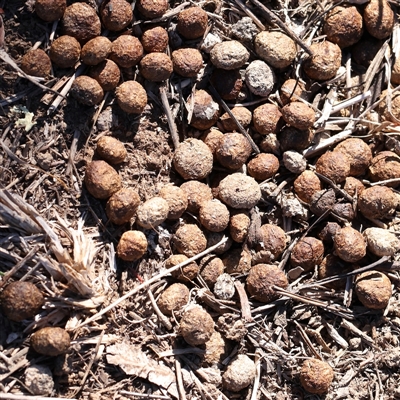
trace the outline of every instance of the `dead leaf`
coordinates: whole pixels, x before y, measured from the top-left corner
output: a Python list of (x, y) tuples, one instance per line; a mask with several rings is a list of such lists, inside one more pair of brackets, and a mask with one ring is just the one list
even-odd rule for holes
[(107, 347), (107, 362), (113, 365), (117, 365), (128, 375), (133, 375), (147, 380), (167, 390), (169, 394), (176, 398), (179, 397), (175, 379), (175, 374), (167, 367), (150, 358), (142, 351), (140, 346), (135, 346), (128, 343), (120, 343)]

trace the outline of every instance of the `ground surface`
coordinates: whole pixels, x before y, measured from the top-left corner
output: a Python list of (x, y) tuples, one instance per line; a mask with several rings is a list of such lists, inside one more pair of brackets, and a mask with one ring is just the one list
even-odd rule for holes
[[(83, 106), (70, 98), (48, 116), (49, 105), (54, 98), (23, 78), (7, 63), (0, 62), (0, 184), (12, 197), (2, 197), (0, 204), (13, 206), (18, 216), (13, 219), (3, 213), (0, 229), (0, 270), (3, 274), (20, 263), (10, 280), (24, 279), (34, 282), (46, 296), (45, 306), (35, 321), (11, 322), (0, 314), (0, 393), (30, 393), (25, 384), (26, 367), (36, 364), (50, 366), (55, 385), (50, 397), (89, 399), (106, 399), (145, 398), (174, 398), (178, 392), (168, 385), (177, 377), (182, 377), (186, 399), (227, 399), (400, 399), (398, 384), (400, 361), (399, 341), (400, 323), (398, 284), (400, 278), (395, 270), (390, 272), (394, 290), (390, 304), (384, 312), (367, 310), (351, 292), (316, 286), (307, 289), (304, 284), (316, 282), (318, 276), (311, 272), (292, 279), (289, 291), (295, 293), (267, 305), (250, 300), (252, 321), (241, 320), (241, 304), (236, 294), (231, 301), (205, 298), (201, 283), (196, 280), (189, 284), (192, 302), (208, 307), (219, 331), (225, 338), (226, 349), (217, 363), (204, 363), (202, 349), (190, 347), (180, 336), (177, 321), (172, 317), (170, 330), (161, 323), (150, 301), (147, 290), (140, 291), (96, 320), (81, 326), (84, 321), (162, 270), (164, 261), (174, 251), (170, 242), (177, 223), (167, 222), (154, 231), (145, 231), (149, 244), (148, 254), (139, 262), (125, 263), (115, 258), (115, 249), (121, 235), (130, 226), (116, 226), (107, 221), (104, 201), (96, 200), (86, 191), (83, 182), (86, 165), (93, 158), (96, 142), (102, 136), (111, 134), (124, 142), (128, 151), (128, 159), (118, 169), (125, 186), (136, 188), (143, 201), (155, 195), (168, 182), (183, 182), (172, 169), (173, 145), (156, 84), (147, 84), (149, 102), (143, 114), (137, 117), (127, 115), (117, 108), (110, 93), (98, 114), (98, 108)], [(42, 49), (48, 49), (51, 24), (42, 23), (32, 12), (33, 1), (3, 1), (0, 5), (4, 10), (5, 51), (16, 61), (39, 41)], [(270, 195), (277, 184), (286, 181), (285, 193), (291, 193), (293, 177), (285, 170), (271, 181), (272, 189), (264, 188), (264, 200), (260, 207), (263, 222), (277, 223), (289, 232), (288, 243), (301, 236), (316, 219), (298, 222), (282, 216), (280, 201)], [(247, 354), (259, 364), (259, 382), (238, 393), (221, 390), (220, 375), (237, 353)], [(335, 370), (334, 383), (326, 396), (310, 395), (300, 386), (299, 373), (302, 360), (313, 355), (328, 361)], [(67, 354), (56, 358), (40, 356), (28, 348), (30, 336), (38, 328), (50, 325), (67, 327), (73, 343)], [(76, 263), (87, 257), (94, 261), (86, 273), (51, 274), (49, 264), (57, 269), (60, 260), (43, 227), (35, 231), (26, 221), (36, 221), (39, 214)], [(264, 3), (287, 22), (290, 14), (305, 24), (313, 19), (314, 4)], [(214, 25), (224, 29), (244, 15), (236, 6), (216, 3)], [(380, 134), (373, 136), (368, 126), (361, 125), (353, 131), (366, 139), (373, 148), (383, 149), (385, 140)], [(350, 83), (342, 79), (330, 86), (319, 85), (316, 89), (321, 98), (313, 103), (321, 110), (329, 90), (336, 85), (339, 92)], [(23, 117), (22, 106), (33, 114), (34, 126), (28, 131), (16, 122)], [(168, 276), (150, 286), (155, 299), (173, 279)], [(381, 60), (373, 89), (380, 94), (385, 60)], [(295, 67), (278, 74), (278, 83), (295, 75)], [(51, 85), (73, 71), (56, 69)], [(184, 125), (180, 130), (181, 135), (195, 136), (200, 134)], [(367, 68), (353, 65), (354, 76), (364, 74)], [(375, 262), (378, 258), (371, 256), (362, 260), (361, 267)], [(397, 215), (390, 222), (391, 229), (397, 231)], [(236, 274), (237, 281), (244, 282), (246, 274)], [(180, 105), (176, 92), (170, 104)], [(186, 220), (196, 221), (196, 216), (186, 215)], [(249, 102), (259, 103), (260, 99), (249, 97)], [(341, 130), (337, 124), (328, 134)], [(193, 81), (183, 93), (189, 94)], [(326, 254), (332, 251), (332, 245), (327, 245)], [(132, 71), (124, 71), (126, 80)]]

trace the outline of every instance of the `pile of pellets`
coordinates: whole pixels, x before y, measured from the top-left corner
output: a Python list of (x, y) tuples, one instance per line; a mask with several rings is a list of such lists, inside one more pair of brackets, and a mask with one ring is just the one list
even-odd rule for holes
[[(225, 355), (227, 339), (241, 341), (246, 333), (244, 324), (238, 324), (236, 338), (212, 317), (207, 306), (190, 304), (190, 292), (194, 282), (221, 301), (238, 300), (236, 280), (244, 284), (246, 296), (252, 305), (273, 302), (282, 296), (278, 289), (287, 289), (292, 281), (310, 279), (325, 280), (324, 287), (336, 292), (355, 291), (354, 301), (368, 309), (385, 311), (392, 296), (392, 284), (387, 274), (374, 270), (331, 281), (327, 279), (376, 262), (382, 257), (393, 260), (400, 248), (400, 242), (394, 221), (400, 198), (396, 188), (400, 183), (400, 144), (394, 135), (385, 135), (376, 128), (400, 120), (400, 97), (391, 85), (400, 85), (400, 62), (390, 50), (396, 7), (385, 0), (370, 0), (359, 6), (345, 3), (317, 11), (311, 25), (298, 36), (267, 22), (262, 8), (236, 1), (232, 6), (241, 5), (247, 14), (228, 22), (220, 3), (185, 4), (171, 13), (167, 0), (138, 0), (134, 8), (126, 0), (105, 0), (96, 8), (80, 1), (67, 6), (66, 0), (36, 0), (34, 10), (42, 20), (50, 23), (59, 20), (57, 35), (47, 52), (40, 49), (31, 50), (21, 60), (20, 66), (28, 75), (48, 77), (53, 68), (73, 68), (79, 62), (87, 66), (86, 72), (75, 79), (69, 94), (85, 106), (98, 106), (108, 91), (124, 113), (141, 115), (148, 104), (146, 81), (180, 88), (183, 104), (181, 123), (187, 128), (174, 149), (172, 165), (175, 176), (174, 182), (161, 188), (157, 196), (142, 201), (136, 189), (126, 187), (115, 167), (124, 168), (128, 153), (123, 143), (108, 134), (97, 141), (96, 158), (87, 165), (84, 183), (87, 191), (97, 199), (104, 200), (108, 222), (126, 228), (117, 245), (117, 257), (126, 262), (136, 262), (147, 255), (149, 232), (159, 232), (160, 226), (170, 231), (173, 254), (165, 262), (165, 269), (173, 268), (171, 283), (156, 300), (159, 311), (170, 319), (177, 331), (189, 345), (205, 349), (204, 366), (217, 365)], [(241, 353), (225, 368), (217, 385), (228, 393), (242, 391), (254, 382), (257, 367), (251, 357)], [(327, 361), (310, 357), (301, 366), (300, 381), (306, 391), (316, 394), (327, 393), (334, 378), (334, 370)], [(372, 96), (340, 106), (363, 90), (369, 66), (383, 48), (390, 68), (376, 86)], [(326, 126), (330, 118), (340, 121), (356, 121), (348, 135), (328, 146), (323, 144), (343, 123), (330, 130)], [(224, 242), (211, 253), (195, 261), (185, 262), (225, 238)], [(327, 96), (333, 89), (338, 88), (331, 100)], [(2, 305), (7, 304), (4, 290)]]

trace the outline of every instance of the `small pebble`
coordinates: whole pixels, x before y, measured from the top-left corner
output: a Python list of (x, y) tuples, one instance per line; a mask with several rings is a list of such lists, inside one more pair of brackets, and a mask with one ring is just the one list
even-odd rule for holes
[(270, 94), (276, 82), (276, 78), (274, 73), (272, 69), (264, 62), (260, 60), (256, 60), (251, 62), (247, 68), (245, 74), (245, 80), (246, 84), (251, 92), (256, 95), (265, 97)]
[(52, 374), (50, 368), (46, 366), (40, 365), (34, 365), (27, 368), (25, 372), (25, 384), (32, 394), (36, 395), (47, 396), (51, 395), (54, 387), (54, 383)]
[(283, 155), (283, 161), (285, 168), (289, 170), (291, 172), (296, 174), (300, 174), (305, 171), (307, 166), (307, 162), (305, 158), (299, 153), (294, 151), (286, 151)]
[(218, 36), (212, 33), (208, 33), (203, 42), (200, 49), (207, 53), (210, 53), (214, 46), (217, 44), (222, 42), (222, 39)]
[(214, 293), (217, 297), (222, 299), (227, 300), (232, 298), (235, 292), (234, 280), (233, 279), (229, 274), (225, 273), (219, 276), (214, 286)]
[(250, 17), (244, 17), (231, 26), (231, 31), (234, 37), (241, 41), (247, 42), (251, 42), (254, 38), (259, 32), (259, 30)]

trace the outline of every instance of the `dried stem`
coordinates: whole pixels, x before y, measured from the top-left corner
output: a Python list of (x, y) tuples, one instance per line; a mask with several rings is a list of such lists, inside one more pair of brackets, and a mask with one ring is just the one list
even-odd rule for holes
[(156, 275), (147, 281), (141, 284), (124, 295), (102, 310), (86, 320), (77, 326), (74, 330), (78, 329), (96, 320), (120, 304), (124, 301), (138, 292), (143, 289), (146, 288), (153, 283), (159, 280), (163, 277), (173, 272), (210, 253), (223, 244), (228, 240), (228, 237), (223, 237), (218, 243), (202, 252), (190, 258), (179, 264)]
[(358, 336), (365, 342), (374, 347), (376, 347), (372, 338), (371, 338), (363, 332), (357, 328), (354, 324), (350, 323), (349, 321), (343, 320), (340, 325), (341, 327), (346, 329), (350, 331), (354, 334)]
[(324, 302), (319, 300), (307, 298), (307, 297), (295, 294), (288, 291), (277, 286), (273, 285), (272, 288), (280, 294), (288, 297), (303, 303), (313, 305), (321, 308), (336, 315), (340, 316), (347, 319), (354, 319), (350, 311), (343, 307), (339, 306), (335, 307), (327, 302)]
[(78, 388), (74, 394), (74, 396), (78, 395), (82, 390), (84, 385), (93, 365), (103, 339), (104, 333), (104, 329), (99, 336), (93, 355), (88, 365), (87, 365), (85, 373), (80, 383), (80, 387)]
[(346, 129), (339, 133), (327, 139), (323, 140), (319, 143), (311, 146), (306, 149), (302, 153), (304, 157), (309, 158), (313, 157), (327, 148), (346, 139), (352, 135), (355, 124), (353, 120), (348, 125)]
[[(71, 178), (72, 178), (72, 172), (74, 165), (74, 161), (77, 149), (78, 143), (81, 133), (81, 131), (77, 129), (74, 133), (73, 139), (71, 145), (69, 154), (67, 167), (65, 171), (65, 175), (68, 176), (71, 174)], [(73, 183), (72, 179), (71, 179), (71, 183)]]
[(331, 110), (331, 114), (333, 114), (343, 109), (347, 108), (360, 102), (371, 97), (372, 93), (369, 90), (364, 93), (357, 95), (352, 98), (343, 101), (332, 106)]
[[(31, 395), (20, 394), (0, 393), (0, 399), (9, 400), (65, 400), (65, 398), (53, 397), (29, 396)], [(72, 399), (72, 398), (68, 400), (78, 400), (76, 399)]]
[(167, 330), (172, 330), (172, 325), (168, 318), (162, 313), (157, 304), (154, 297), (152, 292), (150, 288), (147, 289), (147, 294), (149, 298), (153, 308), (158, 317), (160, 321), (164, 326)]
[(51, 88), (50, 88), (40, 83), (33, 77), (32, 77), (24, 72), (21, 68), (19, 68), (15, 61), (7, 54), (5, 50), (0, 48), (0, 59), (11, 66), (14, 69), (25, 78), (43, 90), (52, 92), (63, 98), (66, 97)]
[(183, 382), (181, 367), (180, 361), (177, 359), (175, 359), (175, 366), (176, 380), (178, 391), (179, 396), (179, 400), (186, 400), (186, 396), (184, 387)]
[(52, 103), (49, 108), (47, 112), (48, 116), (49, 115), (56, 111), (62, 101), (67, 95), (72, 86), (73, 83), (75, 79), (83, 73), (86, 68), (86, 66), (84, 65), (80, 65), (64, 87), (60, 93), (57, 93), (58, 95)]
[(242, 319), (243, 317), (246, 322), (251, 322), (253, 319), (251, 315), (251, 311), (246, 291), (245, 290), (244, 285), (240, 282), (236, 280), (235, 280), (234, 284), (237, 291), (239, 295), (241, 305)]
[(315, 171), (314, 172), (319, 178), (327, 183), (333, 188), (336, 193), (340, 193), (341, 197), (342, 196), (348, 201), (352, 203), (354, 202), (354, 201), (353, 197), (349, 195), (346, 191), (342, 189), (337, 185), (330, 179), (324, 175), (321, 174)]
[(306, 332), (302, 326), (295, 320), (294, 321), (294, 322), (299, 331), (300, 335), (316, 359), (322, 360), (322, 358), (315, 348), (308, 336)]
[(272, 12), (258, 0), (251, 0), (266, 16), (269, 20), (271, 22), (275, 24), (280, 28), (293, 40), (301, 47), (310, 55), (311, 55), (312, 57), (313, 53), (307, 44), (304, 42), (290, 29)]
[(167, 89), (165, 85), (164, 85), (159, 88), (162, 103), (167, 119), (168, 125), (170, 130), (171, 136), (175, 150), (178, 147), (179, 143), (179, 136), (175, 122), (172, 116), (168, 99), (167, 94)]
[(221, 105), (223, 109), (227, 112), (230, 117), (236, 124), (240, 132), (246, 137), (250, 144), (253, 150), (256, 154), (260, 154), (260, 151), (257, 145), (256, 145), (251, 137), (234, 115), (214, 87), (210, 84), (210, 85), (209, 89), (212, 94)]
[(260, 30), (264, 31), (265, 30), (265, 26), (264, 25), (251, 11), (241, 0), (234, 0), (237, 5), (245, 12), (248, 17), (250, 17)]
[(257, 400), (258, 396), (257, 395), (260, 383), (261, 371), (261, 360), (260, 362), (261, 354), (261, 350), (257, 348), (255, 355), (256, 375), (254, 379), (253, 387), (252, 392), (251, 399), (249, 400)]
[(128, 396), (134, 396), (135, 398), (148, 399), (167, 400), (171, 400), (171, 397), (162, 395), (154, 395), (143, 393), (137, 392), (133, 392), (122, 390), (118, 392), (120, 393), (120, 394)]
[(0, 289), (4, 286), (8, 279), (12, 277), (24, 264), (35, 256), (40, 246), (36, 246), (31, 249), (31, 250), (25, 257), (16, 264), (15, 263), (14, 267), (5, 274), (0, 282)]
[(347, 273), (335, 275), (324, 279), (319, 280), (313, 283), (304, 285), (299, 287), (298, 289), (301, 290), (317, 286), (321, 286), (326, 284), (329, 283), (340, 280), (345, 279), (350, 276), (356, 275), (363, 272), (370, 270), (384, 263), (390, 259), (390, 257), (386, 256), (385, 256), (373, 263), (363, 267), (354, 270)]

